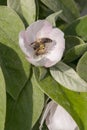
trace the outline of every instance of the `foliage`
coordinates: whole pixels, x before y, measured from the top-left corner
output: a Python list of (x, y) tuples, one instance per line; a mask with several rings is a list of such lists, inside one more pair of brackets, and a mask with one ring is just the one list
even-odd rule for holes
[[(80, 130), (87, 130), (87, 118), (86, 114), (87, 108), (87, 10), (83, 13), (87, 7), (87, 2), (84, 0), (54, 0), (0, 0), (0, 130), (39, 130), (39, 125), (40, 119), (44, 105), (48, 97), (64, 107), (71, 115), (78, 125)], [(66, 46), (64, 54), (62, 61), (58, 63), (49, 69), (41, 67), (35, 67), (26, 60), (24, 55), (19, 46), (18, 39), (19, 32), (24, 29), (32, 23), (39, 19), (47, 19), (52, 25), (60, 28), (64, 31), (65, 35)], [(44, 125), (42, 130), (47, 130), (46, 126)], [(86, 2), (84, 5), (84, 1)]]

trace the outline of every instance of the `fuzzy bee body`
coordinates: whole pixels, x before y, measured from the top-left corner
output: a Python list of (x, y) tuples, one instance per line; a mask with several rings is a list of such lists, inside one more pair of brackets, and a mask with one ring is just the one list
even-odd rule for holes
[(35, 52), (35, 55), (38, 55), (36, 56), (44, 54), (46, 51), (45, 44), (48, 43), (52, 42), (52, 40), (48, 38), (42, 38), (35, 41), (36, 42), (31, 43), (31, 45), (33, 48)]

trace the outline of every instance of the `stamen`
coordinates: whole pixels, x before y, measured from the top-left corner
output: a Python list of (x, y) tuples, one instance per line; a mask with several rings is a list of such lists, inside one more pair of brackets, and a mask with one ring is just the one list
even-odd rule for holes
[(41, 39), (37, 39), (34, 43), (33, 41), (30, 45), (35, 51), (35, 54), (36, 56), (41, 55), (46, 53), (46, 46), (45, 46), (47, 43), (51, 43), (53, 41), (51, 39), (47, 38), (39, 38)]

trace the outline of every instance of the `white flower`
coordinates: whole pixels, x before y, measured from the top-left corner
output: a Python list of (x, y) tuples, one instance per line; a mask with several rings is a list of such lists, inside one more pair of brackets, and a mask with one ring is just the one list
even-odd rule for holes
[(44, 120), (46, 120), (46, 124), (49, 130), (79, 130), (79, 129), (76, 123), (67, 111), (61, 106), (57, 104), (53, 101), (49, 102), (42, 117), (40, 129), (41, 130)]
[(60, 29), (56, 28), (52, 28), (52, 26), (48, 21), (44, 20), (39, 20), (37, 21), (32, 24), (25, 30), (20, 32), (19, 37), (19, 44), (22, 50), (25, 54), (28, 61), (32, 64), (36, 66), (43, 66), (48, 67), (52, 66), (57, 63), (57, 62), (61, 60), (65, 47), (65, 43), (64, 34)]

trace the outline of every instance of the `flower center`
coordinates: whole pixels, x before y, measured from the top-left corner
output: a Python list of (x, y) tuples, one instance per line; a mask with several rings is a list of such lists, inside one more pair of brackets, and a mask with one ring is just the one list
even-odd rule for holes
[(47, 43), (51, 43), (53, 41), (51, 39), (47, 38), (41, 38), (39, 39), (34, 42), (30, 44), (32, 48), (33, 48), (36, 56), (42, 55), (46, 53), (47, 51), (46, 45)]

